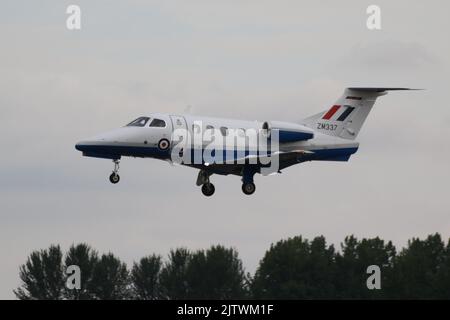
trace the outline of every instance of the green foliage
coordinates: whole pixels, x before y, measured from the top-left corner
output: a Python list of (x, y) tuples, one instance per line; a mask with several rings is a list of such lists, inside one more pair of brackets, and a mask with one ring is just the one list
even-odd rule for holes
[(94, 267), (91, 288), (94, 299), (105, 300), (116, 300), (127, 299), (131, 297), (129, 282), (129, 274), (126, 265), (117, 258), (111, 253), (103, 255)]
[(241, 261), (238, 257), (238, 253), (233, 249), (227, 249), (222, 246), (213, 246), (206, 251), (200, 250), (192, 253), (185, 249), (181, 248), (170, 252), (169, 259), (161, 272), (160, 281), (162, 296), (167, 299), (237, 299), (246, 297), (246, 283), (247, 279)]
[(150, 255), (152, 256), (145, 257), (140, 260), (139, 263), (134, 263), (131, 273), (131, 280), (133, 288), (133, 292), (136, 299), (143, 300), (153, 300), (162, 298), (159, 280), (160, 275), (162, 267), (162, 257), (155, 255)]
[[(173, 249), (165, 262), (159, 255), (150, 255), (134, 263), (130, 272), (122, 261), (110, 253), (101, 256), (87, 244), (72, 245), (64, 256), (59, 246), (50, 246), (47, 250), (33, 251), (21, 267), (19, 275), (22, 283), (14, 292), (19, 299), (141, 299), (239, 299), (243, 298), (278, 299), (450, 299), (450, 240), (446, 245), (439, 234), (433, 234), (422, 240), (414, 238), (398, 253), (392, 243), (376, 238), (359, 240), (354, 236), (347, 236), (337, 253), (333, 245), (327, 245), (324, 236), (317, 237), (310, 241), (299, 236), (280, 241), (270, 247), (260, 262), (253, 279), (245, 271), (235, 249), (218, 246), (192, 252), (184, 248)], [(67, 276), (64, 271), (71, 265), (78, 265), (81, 270), (81, 290), (72, 290), (65, 287)], [(369, 276), (367, 269), (372, 264), (381, 268), (381, 290), (369, 290), (366, 283)]]
[[(63, 264), (63, 255), (59, 246), (52, 246), (47, 250), (35, 251), (31, 253), (26, 263), (20, 267), (20, 277), (22, 281), (22, 285), (14, 292), (17, 297), (22, 300), (38, 300), (47, 299), (51, 300), (62, 299), (68, 299), (72, 300), (83, 299), (125, 299), (130, 297), (129, 290), (128, 272), (125, 264), (111, 254), (104, 255), (99, 259), (96, 251), (86, 244), (78, 244), (80, 245), (70, 247), (67, 253)], [(67, 276), (65, 271), (69, 265), (76, 265), (80, 267), (81, 273), (81, 290), (71, 290), (66, 287), (66, 282)]]
[(408, 242), (408, 247), (402, 250), (396, 259), (394, 271), (397, 294), (407, 299), (417, 299), (450, 298), (449, 276), (450, 266), (449, 246), (446, 247), (439, 234), (429, 235), (424, 241), (414, 238)]
[(246, 278), (242, 263), (238, 256), (237, 251), (232, 248), (228, 249), (222, 246), (213, 246), (205, 252), (201, 250), (192, 254), (186, 272), (186, 279), (189, 290), (188, 295), (188, 299), (241, 299), (246, 297), (246, 287), (245, 289)]
[(333, 276), (335, 272), (334, 259), (334, 247), (326, 245), (324, 237), (317, 237), (311, 242), (305, 239), (300, 236), (279, 241), (268, 250), (262, 260), (253, 280), (252, 291), (255, 298), (264, 299), (303, 299), (328, 298), (332, 296), (335, 290), (333, 283)]
[(59, 246), (50, 246), (48, 250), (34, 251), (29, 257), (26, 263), (20, 267), (20, 278), (23, 283), (21, 287), (14, 292), (17, 297), (22, 300), (28, 300), (32, 299), (41, 300), (47, 300), (62, 299), (63, 295), (64, 281), (62, 259), (63, 255)]
[[(336, 298), (369, 299), (378, 298), (385, 298), (386, 291), (384, 287), (389, 284), (392, 277), (392, 270), (396, 252), (395, 248), (391, 242), (386, 243), (378, 237), (371, 239), (363, 239), (359, 241), (353, 236), (345, 238), (344, 242), (341, 246), (341, 253), (336, 254), (336, 275), (335, 280), (337, 293)], [(381, 281), (383, 290), (367, 290), (366, 280), (368, 276), (366, 272), (368, 266), (375, 265), (380, 267), (382, 276)]]
[(93, 293), (96, 285), (94, 277), (94, 270), (99, 260), (97, 252), (90, 247), (89, 245), (85, 244), (79, 244), (76, 246), (72, 245), (66, 255), (65, 262), (66, 268), (71, 265), (75, 265), (79, 266), (82, 273), (81, 290), (71, 290), (65, 287), (65, 298), (71, 300), (84, 300), (93, 299), (96, 297)]
[(188, 292), (188, 284), (186, 280), (187, 273), (187, 269), (191, 258), (191, 253), (187, 249), (179, 248), (175, 250), (171, 250), (169, 257), (169, 261), (165, 265), (161, 272), (160, 279), (162, 298), (167, 299), (186, 299), (189, 297)]

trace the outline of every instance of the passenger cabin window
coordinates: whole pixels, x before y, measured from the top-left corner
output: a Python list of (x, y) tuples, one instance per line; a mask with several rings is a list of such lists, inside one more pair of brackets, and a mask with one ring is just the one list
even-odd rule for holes
[(221, 127), (220, 130), (223, 136), (226, 136), (228, 133), (228, 128), (226, 127)]
[(132, 126), (141, 127), (145, 126), (147, 122), (148, 122), (150, 118), (148, 117), (140, 117), (126, 125), (128, 126)]
[(160, 119), (155, 118), (151, 121), (150, 126), (151, 127), (164, 127), (166, 126), (166, 122), (165, 121)]

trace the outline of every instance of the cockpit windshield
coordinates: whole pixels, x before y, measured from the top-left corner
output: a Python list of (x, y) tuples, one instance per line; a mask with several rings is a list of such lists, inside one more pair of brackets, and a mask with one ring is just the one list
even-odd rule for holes
[(132, 126), (141, 127), (145, 126), (147, 122), (148, 122), (150, 118), (148, 117), (140, 117), (136, 119), (128, 124), (126, 125), (128, 126)]

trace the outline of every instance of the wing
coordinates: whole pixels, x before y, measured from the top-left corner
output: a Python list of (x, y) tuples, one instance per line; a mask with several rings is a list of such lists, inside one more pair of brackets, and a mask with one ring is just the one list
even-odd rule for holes
[(245, 158), (237, 159), (236, 160), (237, 163), (245, 163), (253, 161), (263, 165), (268, 164), (272, 161), (278, 161), (281, 169), (287, 166), (282, 165), (286, 163), (291, 163), (293, 164), (299, 162), (307, 155), (313, 154), (314, 152), (306, 150), (293, 150), (291, 151), (278, 151), (270, 155), (263, 156), (253, 155), (246, 156)]
[[(248, 155), (244, 157), (232, 159), (228, 159), (225, 163), (219, 164), (206, 164), (199, 166), (193, 166), (195, 167), (219, 174), (230, 174), (241, 175), (243, 167), (246, 165), (256, 165), (262, 168), (270, 168), (274, 170), (265, 171), (265, 175), (278, 172), (278, 171), (298, 163), (305, 161), (309, 156), (314, 154), (314, 152), (306, 150), (294, 150), (290, 151), (278, 151), (270, 155), (261, 156), (257, 155)], [(274, 167), (270, 165), (275, 161)]]

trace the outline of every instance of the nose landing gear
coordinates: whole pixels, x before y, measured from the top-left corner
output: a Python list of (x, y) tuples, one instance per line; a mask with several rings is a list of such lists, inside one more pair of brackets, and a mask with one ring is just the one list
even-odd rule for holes
[(112, 173), (109, 177), (110, 182), (113, 184), (117, 184), (120, 180), (120, 176), (118, 175), (119, 167), (119, 160), (113, 160), (114, 164), (114, 168)]

